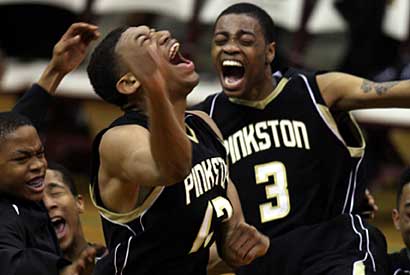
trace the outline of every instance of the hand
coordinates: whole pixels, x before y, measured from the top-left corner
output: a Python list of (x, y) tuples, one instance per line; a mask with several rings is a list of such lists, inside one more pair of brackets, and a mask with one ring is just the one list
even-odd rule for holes
[(90, 246), (85, 249), (82, 252), (78, 258), (70, 265), (66, 267), (60, 271), (60, 275), (91, 275), (93, 271), (95, 263), (96, 249), (96, 248)]
[(268, 237), (259, 232), (256, 228), (248, 224), (244, 223), (239, 223), (230, 236), (229, 235), (225, 246), (223, 249), (223, 258), (230, 266), (236, 267), (248, 264), (252, 262), (256, 258), (265, 255), (270, 245), (270, 241)]
[(374, 198), (368, 189), (366, 187), (365, 194), (362, 204), (360, 208), (360, 215), (365, 218), (373, 219), (375, 216), (375, 215), (379, 208), (378, 207)]
[(85, 23), (73, 23), (54, 47), (52, 58), (37, 83), (44, 88), (48, 93), (53, 94), (63, 78), (70, 72), (79, 66), (86, 56), (86, 51), (91, 41), (96, 40), (100, 35), (97, 28), (99, 27)]
[(59, 72), (63, 74), (67, 74), (78, 67), (84, 59), (86, 55), (88, 47), (92, 41), (97, 39), (101, 35), (98, 31), (98, 27), (87, 23), (73, 23), (68, 29), (58, 42), (54, 46), (52, 58), (50, 62), (50, 67)]

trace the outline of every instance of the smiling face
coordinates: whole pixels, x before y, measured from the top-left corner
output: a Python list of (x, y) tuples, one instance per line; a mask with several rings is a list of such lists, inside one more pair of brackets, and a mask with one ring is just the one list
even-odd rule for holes
[(33, 201), (39, 201), (43, 198), (44, 183), (44, 179), (47, 163), (44, 154), (44, 149), (37, 132), (34, 127), (26, 125), (19, 127), (14, 131), (6, 135), (0, 142), (0, 174), (1, 178), (0, 185), (0, 191), (18, 197)]
[(275, 52), (275, 42), (267, 43), (261, 26), (258, 20), (254, 17), (243, 14), (227, 14), (220, 17), (215, 25), (212, 48), (212, 58), (224, 91), (228, 96), (237, 97), (254, 100), (262, 99), (273, 90), (270, 64), (273, 60)]
[[(141, 26), (137, 27), (129, 27), (121, 36), (116, 47), (116, 53), (127, 63), (132, 63), (133, 72), (135, 72), (135, 78), (142, 81), (145, 78), (152, 76), (153, 73), (159, 71), (165, 79), (168, 90), (172, 93), (189, 93), (198, 83), (199, 77), (195, 70), (193, 62), (183, 57), (180, 51), (180, 45), (178, 41), (172, 37), (168, 31), (157, 31), (150, 29), (146, 26)], [(129, 57), (125, 61), (124, 56)]]
[(398, 209), (393, 209), (392, 216), (394, 224), (397, 230), (399, 230), (402, 236), (403, 242), (405, 243), (406, 247), (410, 249), (410, 182), (403, 186), (402, 193), (400, 199), (398, 203)]
[(83, 246), (84, 238), (81, 226), (79, 215), (84, 212), (84, 207), (83, 200), (81, 195), (74, 196), (67, 185), (63, 182), (63, 177), (60, 171), (47, 169), (45, 180), (44, 202), (49, 214), (51, 220), (54, 226), (60, 246), (65, 255), (69, 250), (73, 250), (77, 247)]

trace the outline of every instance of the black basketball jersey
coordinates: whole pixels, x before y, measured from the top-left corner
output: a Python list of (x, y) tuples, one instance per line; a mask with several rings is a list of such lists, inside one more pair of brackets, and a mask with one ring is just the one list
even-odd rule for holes
[(98, 184), (98, 176), (99, 160), (98, 149), (103, 134), (109, 129), (116, 126), (130, 124), (136, 124), (147, 128), (147, 117), (132, 110), (112, 123), (110, 127), (98, 134), (93, 145), (93, 160), (91, 193), (95, 204), (99, 210), (102, 220), (104, 236), (110, 253), (98, 262), (94, 274), (136, 274), (140, 275), (171, 274), (193, 274), (206, 274), (210, 246), (218, 233), (222, 222), (230, 217), (232, 213), (232, 207), (226, 196), (227, 181), (226, 152), (222, 143), (204, 121), (196, 115), (186, 113), (185, 120), (187, 135), (192, 143), (192, 167), (191, 172), (183, 181), (167, 187), (162, 186), (154, 187), (142, 204), (138, 205), (132, 212), (123, 214), (114, 213), (104, 208), (99, 195)]
[(391, 266), (391, 274), (397, 275), (410, 274), (410, 264), (409, 251), (405, 248), (404, 248), (398, 252), (390, 254), (389, 253), (389, 258)]
[(341, 214), (352, 212), (365, 187), (359, 183), (361, 162), (363, 158), (365, 142), (359, 128), (349, 113), (331, 113), (325, 104), (316, 83), (314, 74), (304, 74), (291, 70), (274, 73), (277, 84), (273, 92), (265, 99), (257, 102), (231, 98), (222, 93), (212, 95), (194, 108), (207, 112), (214, 120), (222, 132), (228, 152), (230, 177), (237, 187), (246, 221), (273, 238), (301, 225), (316, 224)]

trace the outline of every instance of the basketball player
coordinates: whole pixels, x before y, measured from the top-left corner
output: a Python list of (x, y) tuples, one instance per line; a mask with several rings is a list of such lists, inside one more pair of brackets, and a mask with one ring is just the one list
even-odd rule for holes
[(53, 227), (42, 202), (44, 187), (44, 179), (47, 163), (44, 154), (44, 149), (36, 130), (30, 120), (19, 114), (11, 112), (0, 113), (0, 172), (1, 178), (0, 187), (0, 259), (1, 273), (21, 275), (29, 274), (82, 275), (91, 274), (94, 258), (96, 252), (94, 248), (88, 248), (82, 251), (78, 258), (72, 263), (62, 258)]
[(218, 242), (222, 258), (234, 267), (245, 264), (266, 253), (269, 244), (268, 239), (244, 222), (237, 198), (233, 196), (234, 187), (228, 180), (228, 172), (225, 162), (225, 149), (215, 133), (214, 126), (204, 113), (186, 113), (186, 97), (198, 82), (198, 77), (192, 62), (184, 58), (179, 52), (180, 44), (166, 31), (155, 31), (145, 26), (120, 28), (111, 32), (94, 50), (87, 69), (90, 80), (96, 92), (106, 101), (122, 108), (125, 114), (117, 119), (107, 128), (98, 134), (94, 141), (91, 192), (102, 217), (104, 235), (110, 253), (96, 264), (95, 274), (172, 274), (197, 275), (206, 274), (209, 250), (214, 239)]
[(65, 258), (72, 261), (78, 258), (84, 249), (91, 246), (97, 248), (97, 257), (102, 257), (106, 251), (105, 247), (87, 242), (82, 227), (80, 216), (85, 210), (83, 196), (78, 193), (73, 176), (67, 168), (55, 162), (49, 162), (44, 180), (45, 184), (45, 188), (43, 200), (56, 233), (59, 244)]
[(375, 83), (352, 75), (333, 72), (304, 74), (292, 69), (272, 73), (270, 66), (275, 57), (274, 23), (266, 12), (253, 4), (242, 3), (230, 6), (221, 13), (216, 20), (212, 45), (212, 57), (223, 89), (222, 93), (211, 95), (196, 108), (206, 111), (215, 121), (222, 133), (229, 153), (230, 175), (237, 188), (246, 221), (271, 238), (271, 252), (248, 267), (240, 269), (239, 274), (362, 274), (386, 274), (386, 242), (379, 231), (366, 225), (359, 215), (354, 215), (357, 205), (364, 193), (365, 186), (360, 181), (365, 142), (360, 130), (348, 111), (354, 109), (376, 107), (410, 107), (410, 82)]

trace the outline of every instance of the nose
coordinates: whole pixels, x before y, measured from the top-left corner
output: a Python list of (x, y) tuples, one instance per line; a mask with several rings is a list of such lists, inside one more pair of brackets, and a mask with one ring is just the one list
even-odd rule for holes
[(171, 33), (167, 30), (162, 30), (155, 33), (155, 34), (159, 36), (159, 44), (163, 44), (167, 42), (171, 37)]
[(222, 50), (227, 53), (235, 53), (239, 51), (240, 50), (238, 45), (236, 41), (234, 39), (230, 39), (222, 46)]
[(57, 206), (56, 202), (46, 193), (48, 192), (45, 192), (43, 198), (44, 205), (45, 205), (48, 211), (50, 211), (52, 209), (56, 208)]
[(45, 168), (46, 170), (47, 162), (44, 156), (35, 156), (31, 162), (29, 167), (31, 171), (35, 172), (44, 170)]

